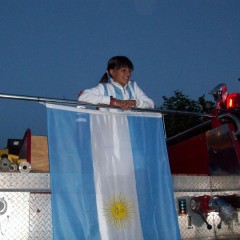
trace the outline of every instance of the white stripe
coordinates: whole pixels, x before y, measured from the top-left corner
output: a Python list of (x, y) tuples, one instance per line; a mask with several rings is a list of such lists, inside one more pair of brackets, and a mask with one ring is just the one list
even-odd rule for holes
[[(134, 172), (130, 139), (128, 127), (127, 117), (113, 114), (95, 114), (91, 116), (92, 146), (95, 183), (97, 207), (101, 239), (106, 240), (129, 240), (136, 239), (140, 240), (143, 239), (138, 208), (135, 177)], [(114, 203), (109, 200), (114, 196), (119, 196), (126, 200), (130, 203), (128, 210), (132, 210), (133, 214), (128, 216), (119, 222), (126, 223), (126, 226), (122, 227), (118, 224), (114, 224), (113, 221), (107, 221), (111, 215), (111, 210), (105, 203)], [(106, 216), (106, 209), (110, 210), (110, 215)]]
[(116, 95), (114, 87), (110, 84), (106, 84), (108, 90), (106, 91), (108, 91), (108, 95), (113, 97), (116, 98)]

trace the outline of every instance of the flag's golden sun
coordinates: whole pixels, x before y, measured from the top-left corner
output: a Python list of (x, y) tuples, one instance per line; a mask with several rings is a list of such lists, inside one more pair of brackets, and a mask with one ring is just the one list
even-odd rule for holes
[(106, 220), (112, 224), (114, 226), (121, 228), (123, 228), (129, 225), (133, 220), (134, 213), (132, 204), (131, 203), (127, 198), (121, 195), (118, 195), (114, 196), (104, 203), (104, 214), (106, 218)]

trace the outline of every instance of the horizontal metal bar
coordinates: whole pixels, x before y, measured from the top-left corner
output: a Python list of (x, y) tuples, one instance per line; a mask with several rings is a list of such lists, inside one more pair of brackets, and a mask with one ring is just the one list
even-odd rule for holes
[[(176, 115), (183, 115), (188, 116), (203, 117), (210, 118), (214, 117), (213, 115), (206, 113), (191, 112), (185, 111), (170, 110), (164, 109), (156, 108), (154, 109), (149, 109), (152, 112), (159, 112), (163, 114)], [(145, 110), (143, 111), (148, 111), (148, 109), (143, 109)]]
[[(107, 105), (99, 104), (92, 104), (85, 102), (74, 100), (70, 100), (54, 98), (37, 97), (33, 96), (19, 95), (8, 94), (0, 93), (0, 98), (15, 100), (32, 101), (40, 102), (45, 103), (52, 103), (69, 105), (82, 106), (88, 107), (91, 108), (93, 107), (98, 108), (118, 108)], [(148, 112), (153, 112), (165, 114), (178, 115), (192, 116), (201, 117), (211, 118), (214, 116), (213, 115), (205, 113), (191, 112), (183, 111), (169, 110), (157, 108), (151, 109), (147, 108), (136, 108), (132, 109), (135, 111)]]

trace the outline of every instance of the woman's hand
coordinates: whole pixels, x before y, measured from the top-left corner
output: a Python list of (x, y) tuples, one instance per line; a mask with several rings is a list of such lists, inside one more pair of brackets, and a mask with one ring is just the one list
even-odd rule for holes
[(117, 98), (113, 105), (119, 107), (123, 110), (128, 110), (136, 107), (136, 100), (119, 100)]

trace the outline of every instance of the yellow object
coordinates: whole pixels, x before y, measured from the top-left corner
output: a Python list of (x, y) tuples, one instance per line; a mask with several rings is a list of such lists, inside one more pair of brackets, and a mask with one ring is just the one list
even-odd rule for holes
[(0, 149), (0, 156), (4, 154), (8, 154), (9, 152), (10, 151), (6, 148), (7, 149)]
[(9, 160), (14, 163), (18, 163), (17, 162), (19, 158), (19, 156), (18, 155), (10, 154), (9, 153), (8, 158)]
[(20, 159), (18, 155), (10, 154), (9, 153), (8, 158), (12, 163), (18, 164), (18, 165), (22, 163), (27, 162), (27, 159)]
[(20, 164), (24, 162), (27, 162), (27, 159), (18, 159), (17, 162), (17, 164)]

